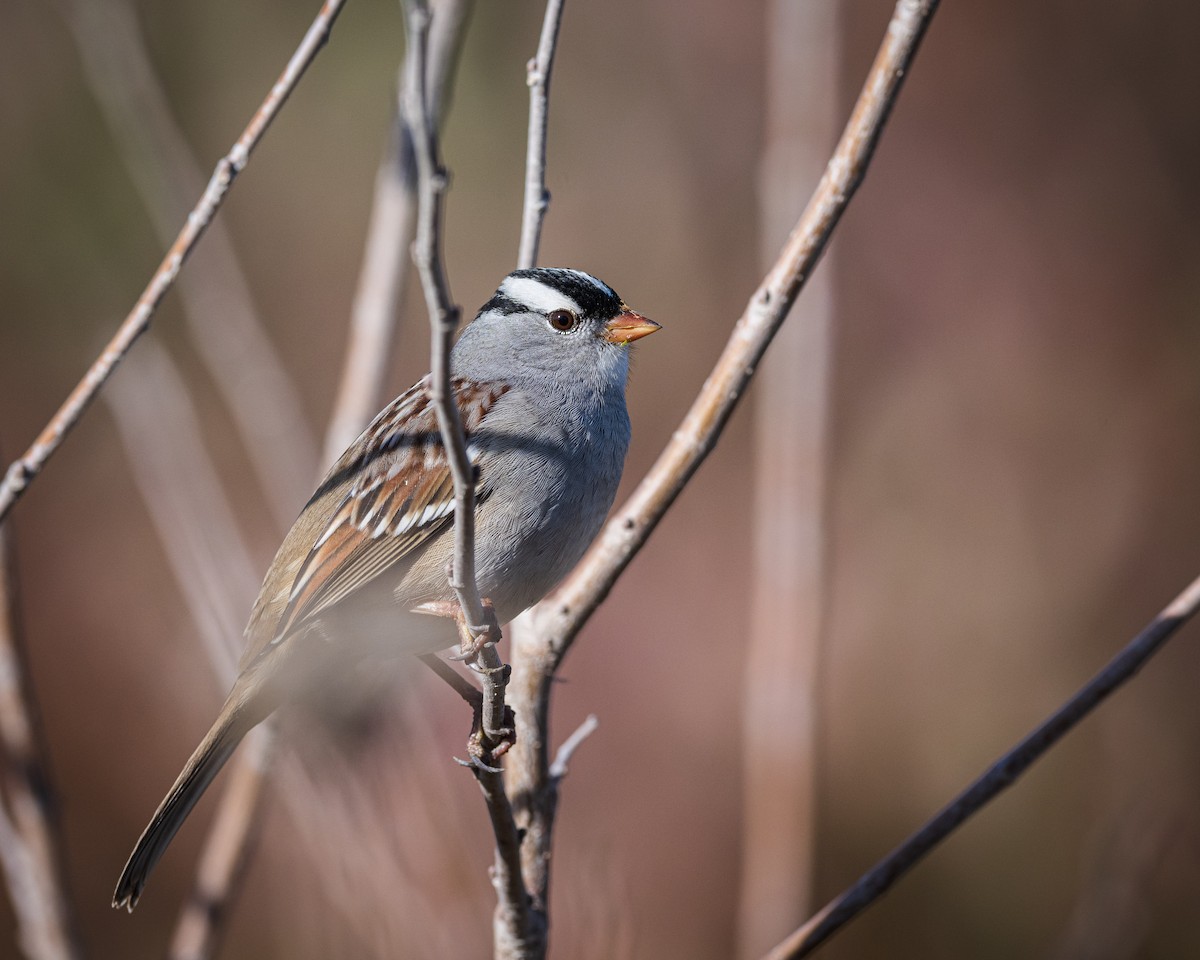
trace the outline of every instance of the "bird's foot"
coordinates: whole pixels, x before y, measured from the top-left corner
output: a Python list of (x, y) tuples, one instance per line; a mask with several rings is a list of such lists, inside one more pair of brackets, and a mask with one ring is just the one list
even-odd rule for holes
[(412, 608), (412, 612), (455, 620), (459, 635), (459, 653), (447, 658), (452, 661), (471, 663), (476, 660), (480, 651), (489, 644), (495, 645), (503, 637), (495, 615), (494, 607), (490, 600), (485, 598), (481, 601), (483, 609), (483, 624), (473, 625), (469, 623), (457, 600), (428, 601)]
[(483, 624), (471, 624), (461, 609), (456, 607), (456, 611), (453, 615), (459, 632), (459, 653), (449, 658), (452, 660), (465, 662), (482, 671), (484, 667), (482, 662), (477, 662), (480, 652), (487, 646), (497, 644), (502, 637), (500, 627), (495, 615), (494, 606), (487, 598), (481, 600), (483, 616)]

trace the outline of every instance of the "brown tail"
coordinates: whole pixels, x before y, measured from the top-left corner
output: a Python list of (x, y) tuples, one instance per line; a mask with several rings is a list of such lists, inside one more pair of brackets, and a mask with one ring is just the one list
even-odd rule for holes
[(232, 697), (226, 703), (216, 721), (191, 756), (139, 839), (120, 877), (113, 896), (113, 907), (125, 907), (131, 912), (138, 901), (150, 873), (197, 802), (243, 738), (263, 716), (251, 716), (244, 702), (235, 702)]

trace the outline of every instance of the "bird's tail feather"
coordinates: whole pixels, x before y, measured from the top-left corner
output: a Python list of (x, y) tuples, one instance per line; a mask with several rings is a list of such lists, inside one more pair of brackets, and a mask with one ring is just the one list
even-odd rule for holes
[(133, 910), (145, 885), (148, 876), (195, 805), (245, 735), (261, 718), (248, 716), (244, 705), (231, 701), (227, 702), (214, 724), (191, 756), (139, 839), (120, 877), (113, 896), (113, 906)]

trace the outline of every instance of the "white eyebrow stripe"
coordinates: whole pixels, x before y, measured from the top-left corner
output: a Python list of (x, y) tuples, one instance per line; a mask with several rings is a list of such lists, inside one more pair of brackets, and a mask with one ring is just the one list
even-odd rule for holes
[(531, 277), (509, 277), (502, 284), (500, 290), (508, 297), (535, 310), (548, 313), (554, 310), (565, 309), (577, 313), (581, 312), (579, 305), (572, 299), (564, 294)]

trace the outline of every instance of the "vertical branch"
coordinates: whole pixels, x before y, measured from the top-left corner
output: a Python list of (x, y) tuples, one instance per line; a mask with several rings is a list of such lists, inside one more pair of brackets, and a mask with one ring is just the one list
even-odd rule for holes
[(288, 64), (230, 151), (219, 161), (206, 188), (131, 311), (122, 322), (118, 331), (25, 453), (9, 466), (0, 485), (0, 522), (4, 519), (83, 415), (92, 400), (137, 339), (149, 328), (150, 322), (161, 301), (174, 284), (186, 260), (212, 220), (236, 177), (245, 167), (252, 152), (327, 39), (345, 0), (326, 0)]
[(418, 224), (413, 256), (420, 274), (431, 325), (431, 395), (455, 488), (455, 543), (451, 582), (471, 638), (488, 636), (475, 657), (484, 683), (482, 718), (483, 760), (471, 766), (485, 797), (496, 841), (492, 878), (498, 900), (493, 923), (495, 957), (507, 959), (541, 955), (537, 948), (530, 952), (528, 899), (521, 876), (519, 855), (520, 839), (500, 772), (487, 764), (494, 743), (490, 735), (506, 726), (504, 692), (509, 669), (501, 662), (493, 641), (499, 637), (490, 611), (485, 611), (476, 585), (474, 539), (475, 478), (450, 378), (450, 350), (460, 311), (452, 302), (441, 256), (441, 226), (447, 175), (440, 160), (436, 128), (431, 121), (426, 90), (426, 60), (430, 15), (426, 0), (404, 0), (408, 38), (405, 116), (412, 133), (418, 176)]
[(0, 858), (17, 922), (21, 952), (30, 960), (73, 960), (81, 956), (66, 885), (61, 831), (45, 765), (44, 736), (21, 645), (15, 565), (10, 551), (8, 525), (0, 522), (0, 734), (5, 762), (4, 803), (0, 805)]
[(564, 0), (548, 0), (536, 55), (527, 65), (527, 82), (530, 93), (529, 121), (528, 125), (525, 186), (521, 232), (517, 267), (521, 269), (533, 268), (537, 262), (542, 228), (550, 200), (545, 181), (549, 86), (563, 10)]
[[(828, 252), (760, 369), (754, 412), (755, 443), (753, 528), (754, 544), (750, 624), (743, 685), (743, 841), (738, 913), (738, 952), (742, 958), (757, 957), (806, 916), (811, 902), (816, 819), (818, 695), (823, 623), (828, 406), (833, 332), (833, 281)], [(836, 134), (837, 4), (775, 0), (767, 6), (765, 150), (760, 173), (759, 210), (764, 266), (785, 238), (795, 211), (803, 207), (805, 185), (816, 180)]]
[(412, 134), (418, 177), (418, 215), (413, 257), (420, 275), (431, 326), (431, 394), (455, 488), (455, 543), (452, 584), (460, 605), (472, 628), (483, 631), (484, 612), (475, 581), (474, 548), (474, 515), (475, 493), (474, 472), (467, 453), (465, 435), (450, 379), (450, 354), (461, 311), (452, 301), (441, 255), (444, 197), (449, 178), (440, 160), (437, 134), (429, 113), (426, 89), (426, 64), (430, 13), (425, 0), (405, 0), (408, 37), (406, 93), (404, 108), (405, 117)]
[[(411, 133), (402, 114), (406, 68), (401, 67), (398, 83), (397, 111), (376, 177), (373, 204), (361, 271), (352, 311), (347, 349), (337, 395), (326, 434), (322, 466), (332, 463), (364, 428), (381, 404), (398, 313), (407, 286), (409, 253), (416, 231), (416, 172)], [(430, 28), (427, 80), (433, 125), (440, 127), (453, 81), (463, 37), (475, 0), (444, 0), (437, 7)]]

